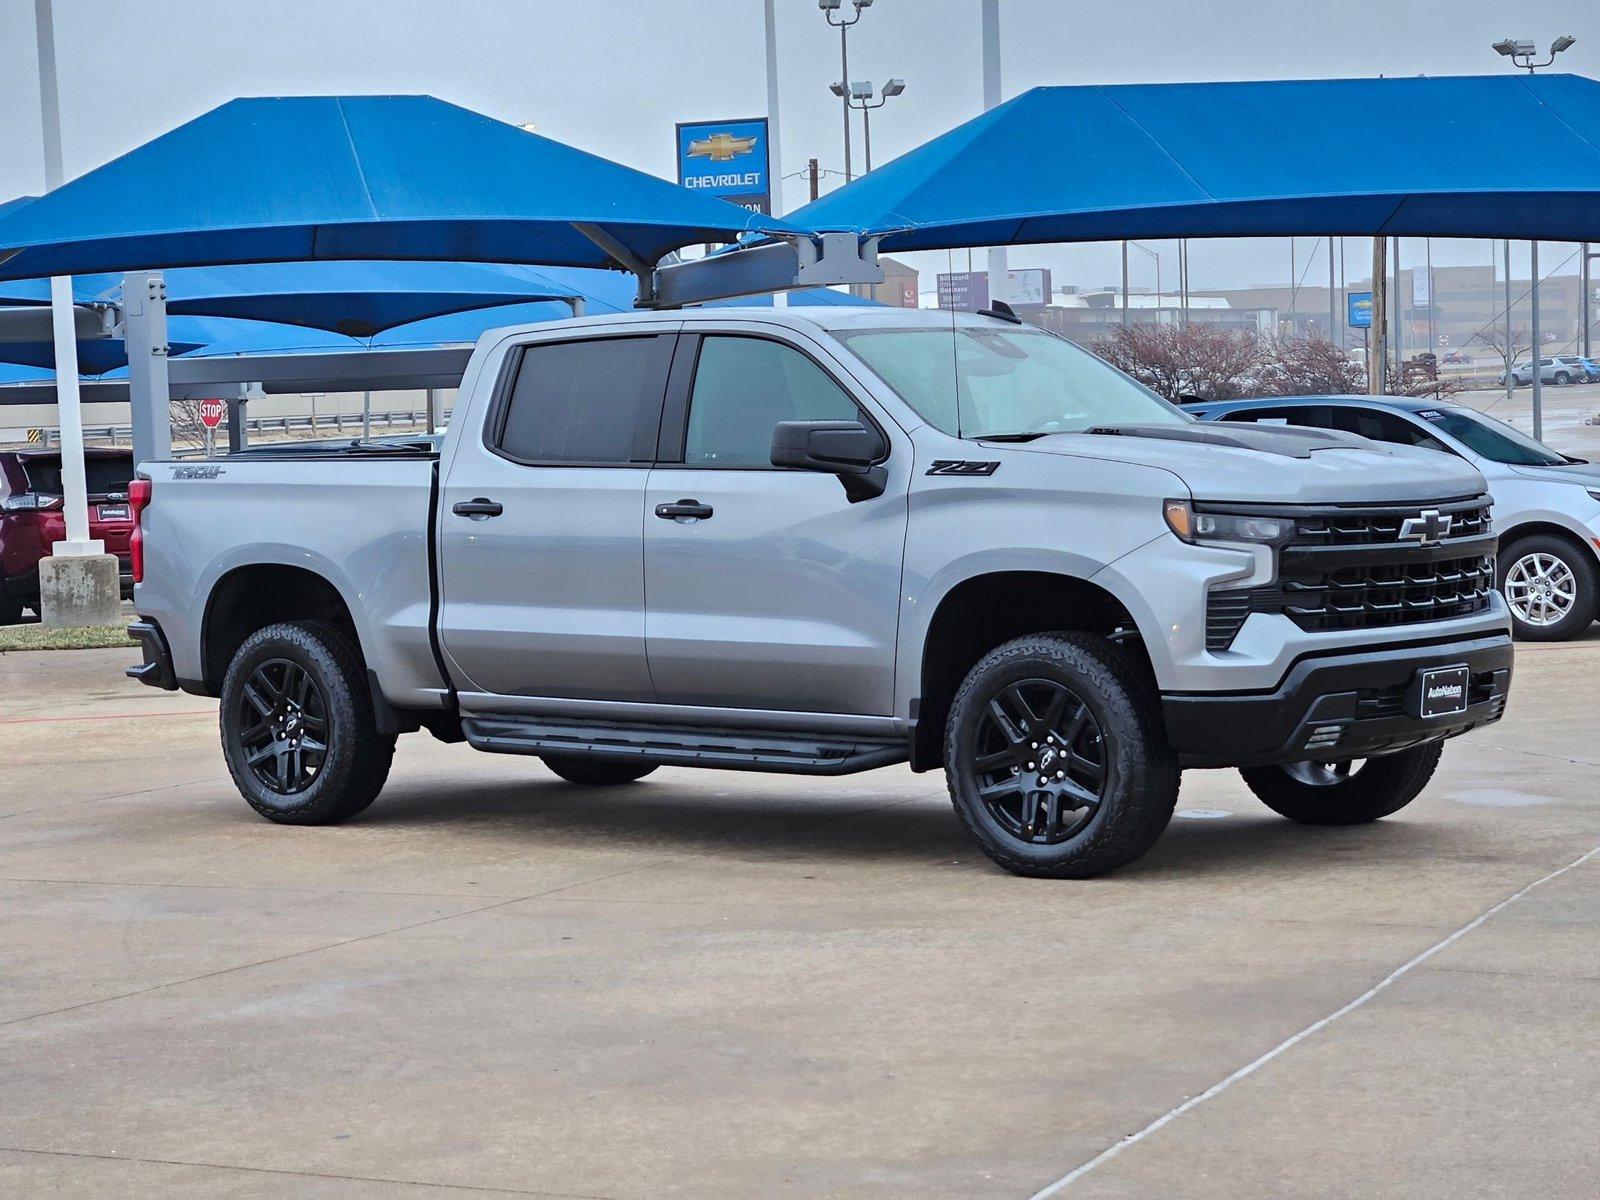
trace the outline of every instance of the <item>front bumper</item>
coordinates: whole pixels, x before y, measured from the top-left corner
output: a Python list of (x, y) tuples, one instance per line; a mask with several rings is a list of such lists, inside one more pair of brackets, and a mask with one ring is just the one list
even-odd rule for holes
[[(1243, 766), (1300, 761), (1330, 761), (1368, 757), (1458, 735), (1501, 718), (1511, 681), (1513, 653), (1509, 636), (1500, 634), (1478, 638), (1305, 657), (1296, 661), (1278, 688), (1270, 692), (1204, 694), (1166, 693), (1161, 700), (1169, 740), (1184, 767)], [(1407, 696), (1420, 670), (1463, 664), (1469, 668), (1468, 707), (1462, 713), (1428, 719), (1409, 714)]]

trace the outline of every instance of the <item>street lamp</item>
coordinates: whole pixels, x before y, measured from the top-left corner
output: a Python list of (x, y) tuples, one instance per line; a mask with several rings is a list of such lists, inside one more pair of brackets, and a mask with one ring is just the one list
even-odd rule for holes
[(1161, 256), (1158, 252), (1135, 241), (1127, 241), (1127, 245), (1144, 253), (1154, 259), (1156, 276), (1157, 322), (1160, 323), (1160, 315), (1163, 305), (1161, 278)]
[[(843, 10), (844, 0), (818, 0), (818, 6), (823, 11), (828, 24), (840, 30), (841, 46), (841, 80), (849, 81), (847, 42), (848, 29), (860, 19), (864, 9), (872, 4), (874, 0), (850, 0), (854, 15), (848, 18), (837, 16)], [(841, 96), (844, 137), (844, 154), (846, 183), (852, 179), (851, 141), (849, 113), (850, 107), (849, 98), (844, 88), (840, 86), (835, 93)]]
[[(1531, 319), (1531, 402), (1533, 434), (1536, 440), (1542, 438), (1542, 382), (1540, 364), (1542, 349), (1539, 289), (1538, 240), (1533, 238), (1530, 242), (1530, 287), (1529, 291)], [(1548, 58), (1535, 63), (1536, 46), (1531, 40), (1502, 39), (1491, 47), (1502, 56), (1510, 58), (1515, 65), (1532, 73), (1553, 63), (1556, 57), (1574, 44), (1576, 39), (1570, 35), (1563, 35), (1551, 43)], [(1512, 363), (1510, 353), (1510, 339), (1508, 335), (1507, 384), (1512, 383)], [(1509, 239), (1507, 245), (1507, 275), (1509, 288)], [(1583, 250), (1587, 264), (1587, 244)]]
[(843, 98), (847, 106), (861, 111), (863, 115), (864, 133), (865, 168), (869, 174), (872, 169), (872, 160), (870, 140), (870, 112), (883, 106), (889, 98), (900, 95), (905, 89), (905, 81), (899, 77), (890, 79), (876, 95), (875, 101), (873, 84), (866, 81), (852, 81), (847, 90), (841, 82), (837, 81), (830, 85), (830, 91)]
[(1570, 35), (1564, 35), (1554, 40), (1550, 47), (1548, 57), (1541, 62), (1534, 62), (1537, 51), (1535, 43), (1528, 39), (1503, 39), (1493, 44), (1492, 48), (1501, 55), (1510, 58), (1518, 68), (1528, 70), (1530, 74), (1538, 69), (1552, 65), (1557, 56), (1575, 44), (1575, 38)]

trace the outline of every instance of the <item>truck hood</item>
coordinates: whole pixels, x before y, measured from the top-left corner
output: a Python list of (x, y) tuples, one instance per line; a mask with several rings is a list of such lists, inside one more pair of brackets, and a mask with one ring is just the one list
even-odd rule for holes
[(1545, 481), (1582, 484), (1592, 487), (1600, 486), (1600, 463), (1583, 461), (1554, 466), (1511, 465), (1510, 469), (1520, 476)]
[(1006, 446), (1010, 449), (1123, 462), (1164, 469), (1180, 478), (1195, 499), (1299, 504), (1432, 501), (1486, 492), (1484, 477), (1465, 461), (1430, 450), (1389, 445), (1334, 431), (1272, 426), (1223, 427), (1199, 423), (1192, 425), (1126, 425), (1073, 433), (1049, 434), (1031, 442)]

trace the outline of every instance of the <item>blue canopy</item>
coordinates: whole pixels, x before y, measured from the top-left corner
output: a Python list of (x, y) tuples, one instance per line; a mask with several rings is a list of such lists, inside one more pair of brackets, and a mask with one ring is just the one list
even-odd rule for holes
[(1391, 235), (1600, 240), (1600, 81), (1567, 75), (1507, 76), (1035, 88), (789, 215), (788, 220), (814, 230), (883, 234), (882, 251), (1180, 236)]
[[(685, 244), (730, 242), (747, 233), (791, 233), (787, 224), (427, 96), (246, 98), (230, 102), (31, 202), (0, 215), (0, 280), (164, 267), (325, 259), (405, 259), (624, 267), (652, 263)], [(603, 250), (580, 225), (609, 245)]]
[[(355, 337), (368, 337), (393, 327), (436, 316), (516, 303), (561, 299), (577, 294), (523, 268), (469, 263), (417, 262), (311, 262), (175, 269), (165, 273), (168, 314), (234, 317), (327, 330)], [(107, 298), (120, 297), (118, 287)]]

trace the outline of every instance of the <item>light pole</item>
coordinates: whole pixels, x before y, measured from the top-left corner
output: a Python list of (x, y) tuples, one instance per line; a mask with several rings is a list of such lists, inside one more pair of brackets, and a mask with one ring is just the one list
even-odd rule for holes
[(1148, 255), (1155, 261), (1157, 312), (1157, 323), (1160, 324), (1160, 314), (1162, 310), (1161, 259), (1158, 252), (1135, 241), (1128, 241), (1127, 245), (1139, 250)]
[[(828, 24), (840, 30), (841, 48), (841, 79), (849, 82), (847, 39), (848, 29), (860, 19), (864, 9), (872, 4), (874, 0), (850, 0), (854, 15), (847, 19), (839, 15), (842, 11), (845, 0), (818, 0), (818, 6), (823, 11)], [(841, 88), (844, 143), (844, 163), (846, 184), (853, 178), (848, 94)]]
[(834, 94), (844, 97), (847, 107), (858, 109), (863, 115), (865, 169), (868, 174), (872, 169), (872, 157), (870, 135), (870, 112), (883, 106), (889, 98), (900, 95), (905, 89), (905, 81), (897, 77), (890, 79), (876, 95), (870, 81), (851, 82), (847, 90), (842, 82), (836, 82), (829, 87)]
[(1570, 35), (1564, 35), (1552, 41), (1547, 58), (1539, 62), (1533, 61), (1537, 53), (1535, 43), (1528, 39), (1504, 39), (1493, 44), (1492, 48), (1501, 55), (1510, 58), (1516, 67), (1527, 70), (1531, 74), (1537, 70), (1551, 65), (1559, 54), (1572, 46), (1576, 39)]

